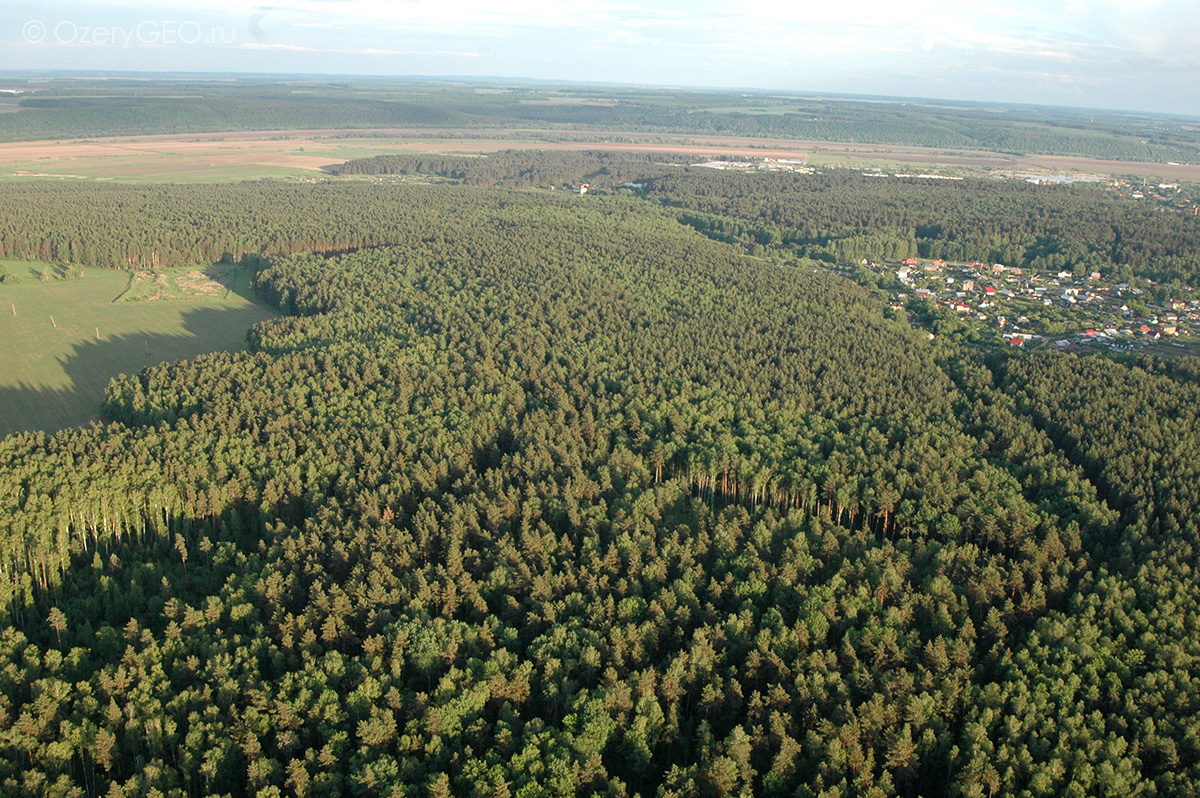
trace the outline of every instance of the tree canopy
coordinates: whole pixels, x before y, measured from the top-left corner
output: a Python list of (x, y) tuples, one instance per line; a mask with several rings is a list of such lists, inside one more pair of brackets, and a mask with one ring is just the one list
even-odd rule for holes
[[(234, 252), (261, 258), (256, 291), (287, 314), (252, 329), (250, 351), (161, 365), (111, 382), (102, 425), (0, 441), (0, 791), (7, 795), (962, 795), (1180, 795), (1198, 791), (1200, 732), (1194, 571), (1197, 378), (1190, 367), (1046, 357), (986, 360), (910, 328), (846, 279), (774, 265), (680, 223), (679, 209), (633, 197), (587, 197), (451, 186), (284, 186), (269, 183), (216, 187), (90, 187), (79, 192), (3, 186), (57, 211), (65, 232), (125, 217), (156, 253)], [(197, 207), (190, 237), (171, 215)]]

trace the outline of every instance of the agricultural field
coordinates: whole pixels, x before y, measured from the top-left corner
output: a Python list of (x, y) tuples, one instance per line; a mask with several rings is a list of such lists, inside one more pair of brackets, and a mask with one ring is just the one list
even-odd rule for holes
[(18, 431), (42, 430), (53, 431), (87, 422), (97, 414), (109, 379), (122, 373), (134, 373), (147, 366), (209, 352), (244, 348), (247, 328), (274, 315), (249, 297), (249, 272), (237, 266), (218, 266), (203, 270), (186, 268), (134, 273), (87, 268), (80, 279), (64, 265), (4, 261), (0, 267), (20, 281), (0, 284), (0, 342), (0, 437)]
[(1113, 160), (1057, 155), (1019, 155), (985, 150), (722, 135), (639, 133), (615, 130), (561, 131), (526, 128), (489, 129), (455, 128), (433, 129), (391, 128), (374, 130), (303, 130), (234, 132), (216, 135), (169, 134), (66, 140), (0, 142), (0, 181), (34, 180), (209, 183), (270, 178), (308, 178), (325, 176), (346, 160), (393, 153), (488, 154), (504, 150), (565, 151), (607, 150), (616, 152), (661, 154), (665, 161), (692, 154), (713, 158), (799, 158), (814, 166), (900, 168), (930, 170), (948, 174), (985, 176), (1003, 172), (1070, 173), (1143, 176), (1168, 180), (1200, 181), (1200, 165)]

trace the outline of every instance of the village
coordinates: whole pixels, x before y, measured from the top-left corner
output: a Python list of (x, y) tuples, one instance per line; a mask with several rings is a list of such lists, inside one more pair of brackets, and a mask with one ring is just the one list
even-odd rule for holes
[[(929, 311), (963, 322), (955, 327), (979, 343), (1030, 348), (1048, 347), (1064, 351), (1130, 353), (1150, 349), (1159, 354), (1196, 354), (1200, 348), (1200, 292), (1190, 286), (1164, 286), (1143, 278), (1134, 283), (1116, 281), (1098, 271), (1066, 269), (1046, 271), (994, 262), (948, 262), (942, 259), (910, 257), (900, 261), (874, 262), (864, 258), (856, 268), (836, 268), (842, 275), (877, 286), (890, 294), (892, 309), (905, 312), (915, 323), (931, 317)], [(998, 173), (995, 180), (1020, 180), (1037, 185), (1106, 182), (1105, 190), (1134, 201), (1156, 202), (1185, 212), (1200, 213), (1200, 208), (1174, 183), (1132, 182), (1087, 174), (1046, 175)], [(719, 170), (815, 172), (799, 159), (712, 160), (695, 166)], [(854, 170), (866, 177), (963, 180), (954, 175), (895, 173), (874, 167)]]
[(1070, 271), (1042, 272), (996, 263), (951, 263), (938, 259), (909, 258), (896, 263), (882, 264), (864, 261), (859, 265), (882, 277), (881, 284), (893, 288), (892, 308), (913, 310), (917, 303), (931, 302), (943, 311), (992, 332), (996, 339), (1010, 346), (1051, 347), (1066, 350), (1104, 349), (1116, 352), (1133, 352), (1150, 347), (1188, 349), (1193, 336), (1200, 335), (1200, 296), (1191, 288), (1171, 288), (1169, 298), (1163, 299), (1164, 291), (1149, 280), (1145, 289), (1125, 283), (1107, 284), (1099, 271), (1080, 275)]
[(787, 172), (801, 174), (813, 174), (816, 170), (806, 165), (805, 158), (774, 158), (766, 157), (761, 159), (749, 160), (713, 160), (707, 162), (692, 164), (696, 167), (720, 170), (745, 171)]

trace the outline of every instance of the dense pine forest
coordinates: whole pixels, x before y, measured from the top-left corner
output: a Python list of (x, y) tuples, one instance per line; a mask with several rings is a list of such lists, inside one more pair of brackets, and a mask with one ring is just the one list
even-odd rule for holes
[[(260, 183), (193, 187), (3, 185), (1, 244), (5, 257), (47, 257), (116, 268), (227, 259), (255, 264), (257, 294), (285, 315), (251, 329), (249, 351), (161, 365), (111, 382), (100, 425), (0, 441), (0, 792), (6, 795), (804, 795), (1185, 795), (1200, 792), (1200, 612), (1196, 580), (1199, 374), (1189, 361), (1114, 361), (1057, 354), (986, 357), (917, 330), (850, 281), (746, 254), (751, 235), (841, 253), (821, 230), (880, 230), (881, 247), (1005, 247), (1056, 236), (1071, 258), (1090, 253), (1092, 232), (1118, 223), (1120, 243), (1101, 238), (1097, 256), (1141, 274), (1183, 267), (1198, 245), (1188, 216), (1122, 214), (1098, 194), (979, 183), (940, 187), (832, 176), (782, 176), (770, 192), (737, 189), (737, 176), (660, 175), (643, 196), (587, 196), (467, 186)], [(718, 241), (714, 224), (745, 224)], [(1141, 235), (1148, 252), (1120, 249)]]
[[(653, 156), (598, 151), (574, 153), (513, 151), (482, 157), (396, 155), (351, 161), (342, 167), (343, 175), (409, 175), (470, 186), (525, 188), (573, 185), (590, 181), (610, 191), (630, 182), (643, 187), (637, 194), (669, 209), (674, 217), (708, 236), (762, 255), (810, 259), (841, 265), (915, 257), (1000, 263), (1043, 270), (1099, 271), (1115, 280), (1149, 279), (1200, 285), (1200, 218), (1194, 212), (1200, 186), (1184, 184), (1171, 203), (1142, 204), (1092, 185), (1041, 186), (990, 179), (951, 181), (871, 177), (839, 168), (813, 174), (724, 172), (690, 166), (686, 155), (677, 163), (661, 163)], [(314, 252), (341, 253), (395, 242), (397, 224), (411, 223), (414, 209), (394, 202), (395, 186), (336, 180), (315, 184), (265, 181), (206, 185), (164, 185), (0, 183), (0, 258), (57, 261), (104, 268), (156, 268)]]
[(1184, 193), (1172, 193), (1173, 203), (1142, 204), (1090, 184), (1048, 186), (1016, 181), (970, 179), (952, 183), (911, 178), (877, 178), (846, 170), (831, 170), (815, 175), (736, 173), (699, 174), (695, 171), (648, 179), (648, 193), (667, 205), (681, 209), (684, 222), (717, 239), (753, 247), (779, 247), (800, 255), (837, 264), (857, 263), (860, 259), (895, 260), (911, 256), (966, 262), (1000, 263), (1039, 270), (1099, 270), (1119, 281), (1140, 277), (1194, 284), (1200, 282), (1200, 219), (1194, 212), (1195, 185)]
[[(681, 171), (686, 165), (707, 160), (698, 156), (683, 154), (612, 152), (600, 150), (580, 152), (508, 150), (482, 156), (402, 154), (388, 154), (347, 161), (335, 170), (339, 175), (408, 175), (433, 176), (472, 186), (551, 187), (594, 182), (607, 188), (633, 185), (641, 187), (649, 178), (666, 176)], [(673, 159), (675, 163), (664, 163), (666, 157)]]

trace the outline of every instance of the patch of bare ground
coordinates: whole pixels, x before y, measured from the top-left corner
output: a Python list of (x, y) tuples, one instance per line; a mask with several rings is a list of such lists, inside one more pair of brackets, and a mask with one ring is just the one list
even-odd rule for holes
[(176, 284), (180, 291), (186, 294), (197, 296), (211, 297), (220, 296), (226, 290), (224, 285), (199, 270), (192, 270), (176, 278)]

